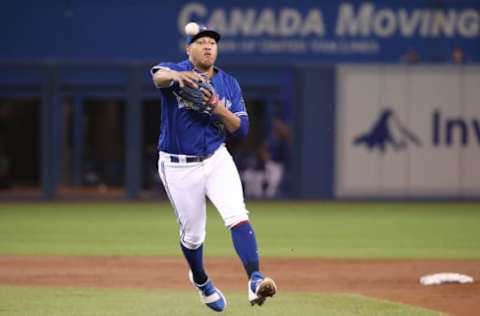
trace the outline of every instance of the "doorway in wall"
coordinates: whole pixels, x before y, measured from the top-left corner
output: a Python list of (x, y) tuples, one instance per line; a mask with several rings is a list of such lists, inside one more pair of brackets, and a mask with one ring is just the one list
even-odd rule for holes
[(41, 163), (40, 142), (40, 128), (41, 98), (23, 98), (0, 98), (0, 196), (15, 197), (27, 196), (32, 195), (37, 197), (40, 193), (40, 184), (41, 174), (40, 167)]
[(292, 133), (290, 126), (291, 119), (289, 106), (279, 96), (278, 90), (272, 89), (267, 90), (256, 87), (245, 87), (243, 92), (249, 118), (250, 127), (248, 136), (241, 140), (229, 138), (227, 142), (227, 146), (235, 160), (243, 183), (245, 196), (250, 199), (267, 199), (284, 198), (288, 196), (290, 182), (290, 160)]

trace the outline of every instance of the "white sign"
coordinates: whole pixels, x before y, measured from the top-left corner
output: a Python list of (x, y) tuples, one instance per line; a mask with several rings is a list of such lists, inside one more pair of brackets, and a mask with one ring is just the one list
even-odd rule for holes
[(337, 82), (336, 195), (342, 197), (378, 196), (405, 197), (480, 197), (480, 67), (432, 66), (341, 66), (338, 71)]

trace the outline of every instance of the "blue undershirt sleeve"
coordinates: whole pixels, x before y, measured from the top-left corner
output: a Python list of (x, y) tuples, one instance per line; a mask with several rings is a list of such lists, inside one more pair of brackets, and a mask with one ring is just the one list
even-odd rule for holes
[(240, 118), (240, 126), (237, 130), (232, 133), (232, 136), (236, 138), (243, 138), (247, 136), (249, 129), (249, 121), (247, 116), (243, 115), (238, 117)]

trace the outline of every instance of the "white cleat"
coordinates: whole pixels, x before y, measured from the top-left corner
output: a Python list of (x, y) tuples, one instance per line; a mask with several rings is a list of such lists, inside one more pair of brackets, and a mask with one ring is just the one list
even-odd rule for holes
[(193, 276), (190, 270), (189, 274), (189, 278), (191, 282), (197, 289), (199, 293), (200, 299), (201, 302), (211, 309), (217, 312), (223, 312), (226, 308), (227, 302), (223, 294), (220, 290), (216, 288), (210, 280), (201, 285), (197, 285), (193, 280)]
[(277, 290), (276, 284), (271, 278), (263, 276), (260, 272), (254, 272), (251, 277), (248, 283), (248, 298), (252, 306), (256, 304), (260, 306), (264, 303), (267, 297), (272, 297), (276, 294)]

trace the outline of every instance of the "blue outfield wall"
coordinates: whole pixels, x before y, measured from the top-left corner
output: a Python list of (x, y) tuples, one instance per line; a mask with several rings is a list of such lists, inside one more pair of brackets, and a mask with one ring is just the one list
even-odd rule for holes
[[(346, 65), (336, 66), (296, 65), (252, 67), (243, 65), (225, 64), (225, 69), (238, 76), (247, 98), (260, 99), (271, 103), (281, 99), (290, 112), (293, 137), (291, 157), (291, 189), (289, 197), (312, 199), (390, 198), (403, 199), (443, 198), (456, 199), (477, 199), (480, 195), (480, 113), (479, 66), (436, 66)], [(44, 198), (55, 197), (61, 178), (64, 131), (62, 99), (72, 97), (75, 103), (74, 111), (80, 117), (81, 98), (97, 96), (124, 100), (126, 105), (125, 140), (125, 179), (126, 197), (133, 198), (139, 196), (142, 180), (142, 100), (156, 98), (156, 92), (147, 74), (150, 64), (134, 63), (121, 66), (114, 64), (24, 63), (16, 65), (0, 63), (0, 72), (5, 69), (17, 79), (28, 70), (39, 72), (27, 80), (0, 80), (0, 98), (37, 97), (42, 100), (39, 136), (41, 140), (41, 181)], [(74, 124), (74, 166), (81, 165), (81, 125)], [(66, 75), (74, 70), (81, 80), (73, 82)], [(111, 70), (110, 81), (106, 75)], [(118, 80), (118, 75), (127, 80)]]
[[(191, 20), (206, 24), (221, 32), (219, 65), (232, 72), (252, 95), (261, 96), (270, 103), (279, 98), (292, 110), (294, 137), (292, 157), (292, 198), (334, 198), (336, 189), (345, 184), (345, 197), (352, 192), (361, 192), (354, 182), (335, 183), (336, 170), (344, 170), (348, 166), (339, 168), (335, 148), (339, 126), (335, 126), (337, 99), (337, 65), (343, 63), (365, 64), (375, 69), (374, 63), (393, 65), (419, 61), (430, 64), (451, 64), (453, 48), (460, 48), (465, 56), (462, 63), (473, 64), (480, 62), (480, 0), (430, 1), (377, 0), (368, 2), (356, 0), (338, 2), (328, 1), (219, 1), (163, 1), (153, 0), (131, 1), (57, 0), (47, 1), (19, 0), (2, 3), (0, 13), (0, 96), (37, 96), (42, 100), (41, 161), (43, 196), (54, 197), (60, 176), (57, 167), (63, 159), (59, 148), (64, 132), (61, 127), (61, 96), (74, 97), (79, 112), (82, 97), (100, 94), (125, 100), (127, 116), (125, 142), (127, 197), (138, 196), (142, 169), (139, 149), (142, 119), (138, 105), (143, 98), (156, 96), (147, 71), (150, 66), (161, 61), (173, 61), (185, 58), (183, 25)], [(473, 111), (467, 119), (479, 122)], [(82, 127), (76, 127), (77, 143)], [(345, 150), (352, 144), (346, 139)], [(80, 165), (78, 158), (73, 165)], [(77, 172), (74, 183), (79, 181)]]
[[(40, 161), (42, 196), (46, 198), (52, 198), (56, 196), (63, 177), (62, 173), (63, 150), (65, 130), (63, 100), (68, 97), (73, 99), (72, 152), (72, 185), (80, 185), (82, 158), (84, 152), (82, 135), (85, 131), (82, 112), (83, 100), (90, 97), (114, 98), (124, 100), (126, 105), (125, 154), (125, 193), (127, 198), (135, 198), (140, 194), (142, 179), (142, 119), (141, 100), (156, 98), (157, 94), (148, 74), (149, 68), (154, 63), (58, 62), (26, 62), (0, 63), (0, 72), (10, 74), (0, 80), (0, 98), (8, 98), (37, 97), (42, 100), (40, 123), (41, 129), (39, 134), (42, 157)], [(278, 65), (274, 66), (252, 66), (232, 64), (227, 64), (221, 66), (238, 78), (247, 97), (282, 106), (284, 114), (289, 117), (293, 135), (293, 141), (290, 166), (291, 170), (291, 190), (287, 196), (294, 198), (333, 198), (334, 169), (335, 91), (335, 66)]]
[(295, 137), (293, 172), (295, 176), (295, 198), (318, 198), (329, 199), (334, 197), (334, 166), (335, 96), (335, 67), (328, 66), (297, 67), (296, 93), (295, 104), (296, 111), (295, 126)]
[(398, 63), (414, 52), (422, 62), (448, 63), (454, 46), (462, 49), (468, 62), (480, 62), (480, 2), (476, 0), (418, 1), (389, 0), (363, 1), (358, 0), (340, 1), (289, 0), (280, 2), (247, 0), (243, 1), (164, 1), (152, 0), (132, 1), (56, 0), (46, 1), (19, 0), (2, 2), (0, 13), (0, 59), (58, 58), (92, 60), (102, 59), (115, 60), (138, 60), (173, 59), (183, 52), (184, 41), (183, 27), (189, 20), (205, 24), (218, 30), (223, 36), (220, 46), (226, 62), (296, 62), (300, 60), (318, 63), (357, 62), (377, 62)]

